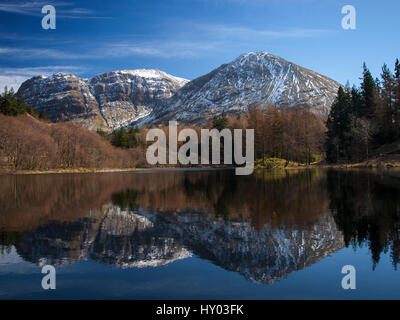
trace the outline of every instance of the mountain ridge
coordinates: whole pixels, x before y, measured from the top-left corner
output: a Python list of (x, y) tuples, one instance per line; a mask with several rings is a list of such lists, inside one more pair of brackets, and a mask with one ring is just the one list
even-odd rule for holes
[(158, 69), (117, 70), (96, 75), (88, 79), (82, 79), (70, 73), (57, 73), (50, 76), (37, 76), (25, 81), (20, 88), (26, 103), (36, 108), (39, 112), (45, 111), (53, 121), (73, 121), (92, 130), (100, 129), (107, 132), (123, 127), (136, 125), (166, 123), (170, 120), (177, 120), (183, 124), (201, 124), (223, 113), (231, 114), (246, 113), (255, 105), (264, 106), (274, 104), (281, 108), (297, 105), (308, 108), (315, 113), (327, 116), (340, 84), (332, 79), (267, 52), (258, 51), (243, 54), (229, 63), (224, 64), (206, 74), (192, 80), (176, 77)]

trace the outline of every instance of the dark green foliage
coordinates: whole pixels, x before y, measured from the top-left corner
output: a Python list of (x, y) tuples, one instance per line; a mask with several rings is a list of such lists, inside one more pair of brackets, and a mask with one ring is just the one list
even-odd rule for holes
[(135, 148), (139, 146), (139, 141), (137, 137), (137, 132), (138, 134), (139, 130), (136, 126), (136, 128), (131, 127), (128, 131), (127, 138), (127, 142), (128, 148)]
[(96, 130), (97, 134), (98, 134), (102, 137), (106, 139), (107, 137), (107, 135), (103, 130), (99, 129), (98, 129)]
[(327, 160), (330, 162), (337, 162), (339, 159), (348, 158), (348, 154), (350, 145), (350, 142), (348, 134), (350, 130), (351, 120), (351, 116), (353, 113), (354, 107), (352, 104), (353, 98), (351, 92), (347, 89), (340, 87), (338, 91), (337, 97), (331, 109), (327, 122), (327, 138), (326, 142)]
[(119, 130), (117, 130), (113, 132), (111, 142), (114, 146), (122, 148), (127, 148), (127, 138), (126, 131), (123, 127)]
[(377, 85), (365, 63), (364, 62), (363, 69), (363, 76), (361, 86), (361, 91), (362, 101), (361, 108), (357, 112), (358, 117), (372, 117), (376, 105)]
[(4, 92), (0, 99), (0, 113), (11, 116), (16, 116), (28, 113), (29, 114), (35, 117), (38, 117), (36, 110), (32, 107), (25, 104), (23, 100), (22, 93), (19, 93), (18, 98), (12, 89), (8, 91), (6, 86)]
[(347, 87), (347, 89), (339, 88), (337, 97), (332, 107), (327, 122), (326, 157), (327, 161), (333, 163), (342, 161), (351, 162), (363, 161), (369, 159), (371, 151), (386, 143), (392, 142), (400, 137), (400, 79), (396, 78), (400, 76), (400, 65), (397, 59), (395, 67), (395, 74), (393, 75), (386, 64), (382, 67), (381, 79), (374, 80), (370, 72), (364, 63), (363, 68), (363, 75), (360, 88), (353, 87), (351, 90)]
[(221, 116), (214, 118), (212, 127), (220, 131), (228, 127), (228, 120), (224, 112), (223, 114), (222, 112)]
[(139, 146), (139, 141), (137, 137), (137, 133), (139, 132), (138, 128), (132, 128), (134, 127), (129, 128), (128, 133), (124, 127), (123, 127), (119, 130), (117, 130), (113, 132), (111, 140), (112, 145), (122, 148), (135, 148)]
[(396, 129), (397, 137), (400, 137), (400, 131), (399, 127), (400, 121), (400, 63), (398, 59), (397, 58), (395, 65), (394, 86), (394, 92), (393, 113), (393, 119), (397, 127)]
[(396, 269), (400, 261), (400, 226), (398, 223), (399, 215), (398, 208), (400, 204), (400, 192), (398, 180), (389, 175), (350, 171), (330, 171), (327, 173), (328, 183), (328, 190), (330, 201), (330, 209), (337, 225), (343, 233), (344, 239), (346, 246), (368, 246), (372, 255), (373, 267), (374, 269), (380, 259), (381, 253), (389, 251), (393, 265)]
[(398, 79), (400, 78), (400, 63), (398, 59), (396, 59), (395, 66), (395, 78)]
[(129, 189), (124, 192), (118, 193), (116, 193), (112, 195), (112, 202), (113, 204), (118, 206), (121, 210), (126, 210), (133, 211), (138, 210), (139, 206), (138, 207), (139, 194), (138, 192), (134, 190)]
[(19, 232), (11, 231), (13, 232), (1, 232), (0, 235), (0, 254), (9, 253), (11, 252), (13, 246), (18, 246), (21, 242), (23, 237), (23, 233)]

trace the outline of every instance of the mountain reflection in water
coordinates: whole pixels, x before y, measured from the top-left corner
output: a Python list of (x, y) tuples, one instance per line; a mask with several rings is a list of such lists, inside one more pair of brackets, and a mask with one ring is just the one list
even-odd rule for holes
[(236, 176), (232, 170), (167, 170), (131, 173), (0, 176), (0, 248), (4, 253), (14, 248), (20, 257), (36, 264), (69, 265), (81, 260), (91, 260), (124, 268), (158, 267), (194, 255), (230, 271), (237, 272), (251, 281), (269, 284), (287, 276), (291, 272), (302, 269), (347, 246), (357, 247), (366, 244), (371, 252), (373, 269), (379, 261), (382, 252), (389, 251), (394, 268), (399, 263), (400, 209), (400, 176), (395, 173), (384, 173), (357, 171), (329, 171), (321, 170), (266, 172), (257, 170), (252, 176)]

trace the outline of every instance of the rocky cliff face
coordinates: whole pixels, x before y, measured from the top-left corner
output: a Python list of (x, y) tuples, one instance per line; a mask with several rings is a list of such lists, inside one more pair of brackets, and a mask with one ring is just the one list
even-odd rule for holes
[(101, 115), (97, 101), (91, 92), (86, 82), (75, 75), (64, 73), (57, 73), (49, 77), (40, 76), (29, 79), (22, 84), (19, 91), (22, 91), (25, 103), (34, 107), (39, 113), (43, 111), (49, 116), (52, 121), (73, 121), (92, 130), (99, 129), (107, 129), (107, 125), (105, 120)]
[(113, 129), (129, 125), (147, 116), (165, 100), (169, 98), (183, 86), (188, 80), (172, 76), (159, 70), (129, 70), (125, 71), (118, 71), (105, 73), (94, 77), (87, 81), (91, 92), (98, 102), (100, 112), (109, 127)]
[(57, 73), (49, 77), (41, 76), (32, 78), (24, 82), (19, 89), (22, 93), (26, 104), (33, 106), (38, 112), (45, 111), (52, 121), (72, 121), (91, 130), (100, 129), (106, 131), (111, 131), (120, 127), (129, 125), (146, 116), (162, 101), (169, 98), (188, 81), (187, 80), (175, 77), (158, 70), (128, 70), (110, 72), (98, 75), (90, 79), (81, 79), (75, 75), (64, 73)]
[(188, 83), (166, 102), (166, 106), (163, 111), (148, 118), (150, 122), (156, 120), (163, 122), (173, 119), (187, 123), (197, 123), (211, 118), (224, 112), (230, 114), (247, 112), (254, 105), (265, 106), (269, 104), (274, 104), (281, 108), (296, 105), (305, 107), (318, 114), (327, 115), (334, 100), (340, 84), (329, 78), (268, 53), (264, 52), (253, 52), (242, 55), (230, 63), (223, 65), (209, 73)]

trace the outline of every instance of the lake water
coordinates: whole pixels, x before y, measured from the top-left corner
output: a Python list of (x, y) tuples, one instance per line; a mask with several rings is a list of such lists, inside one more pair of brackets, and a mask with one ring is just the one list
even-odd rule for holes
[[(66, 299), (305, 299), (400, 299), (400, 274), (398, 270), (400, 258), (400, 172), (314, 170), (269, 172), (261, 170), (250, 176), (235, 176), (234, 170), (150, 170), (131, 173), (78, 174), (0, 176), (0, 299)], [(42, 290), (42, 266), (49, 264), (56, 268), (56, 290)], [(344, 290), (341, 285), (344, 275), (341, 271), (344, 265), (353, 265), (356, 271), (356, 290)]]

